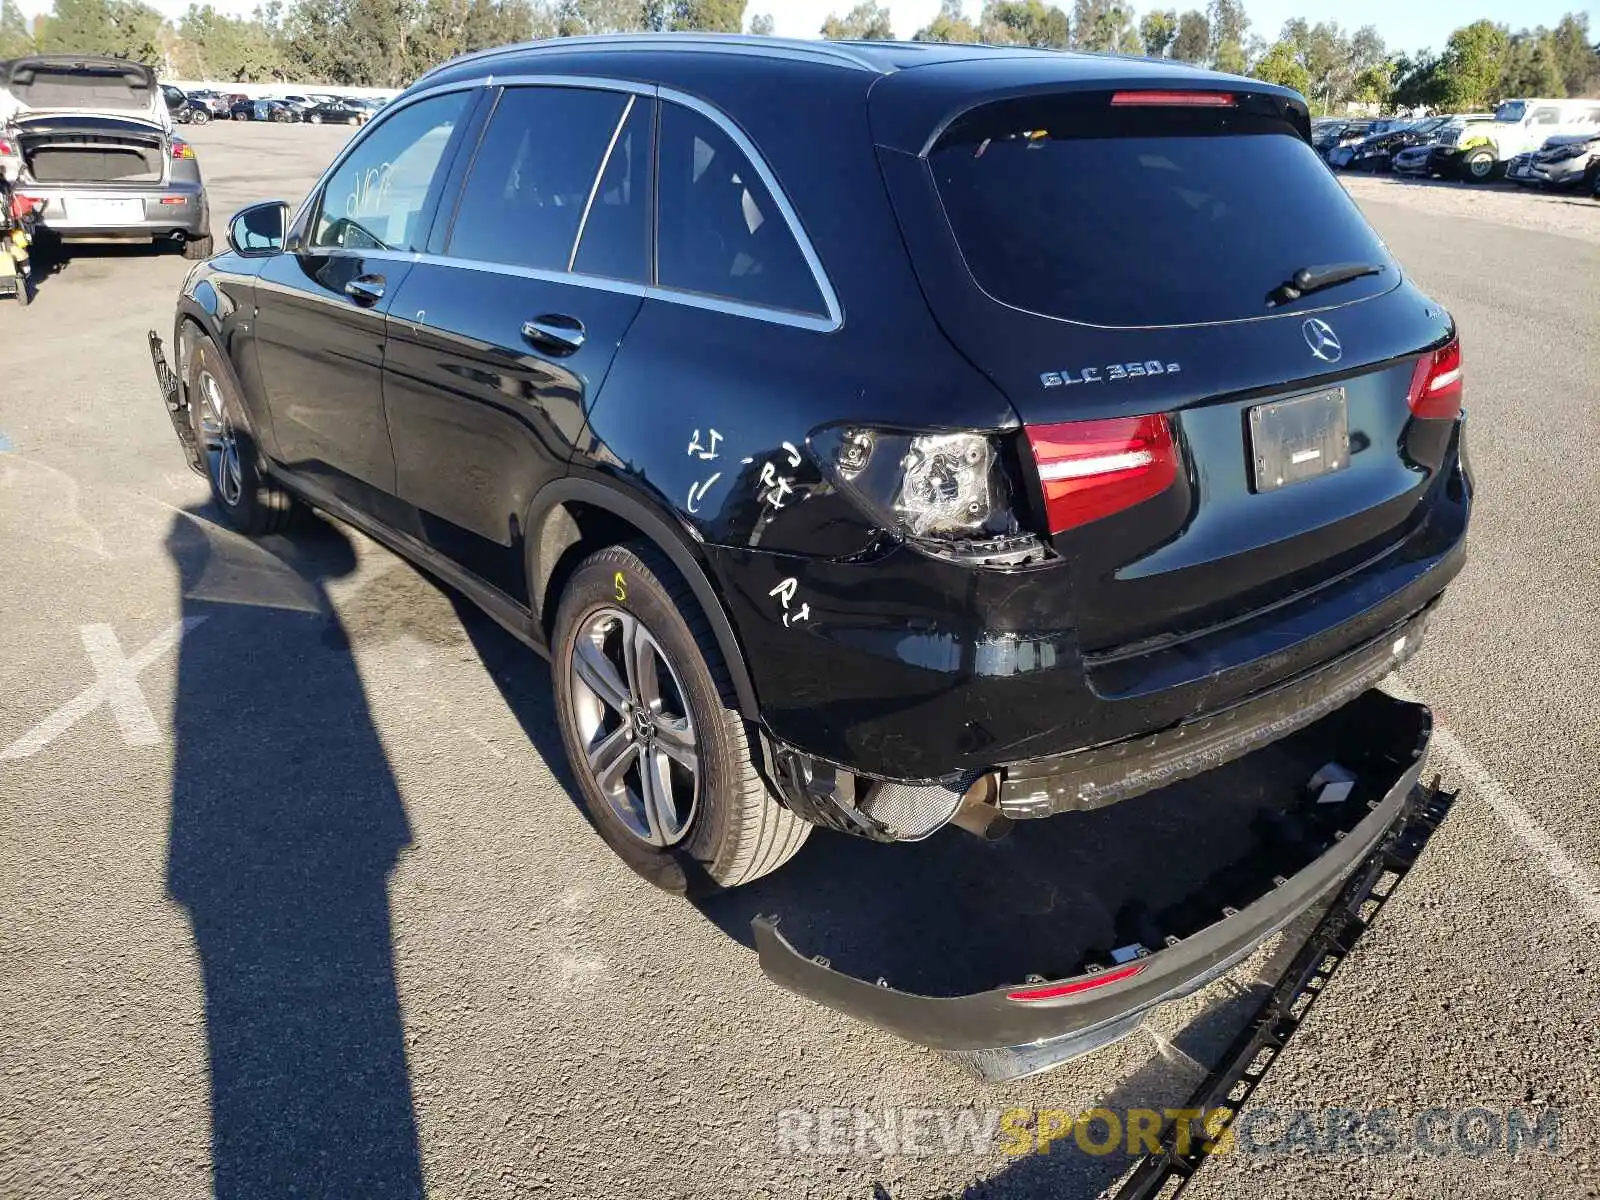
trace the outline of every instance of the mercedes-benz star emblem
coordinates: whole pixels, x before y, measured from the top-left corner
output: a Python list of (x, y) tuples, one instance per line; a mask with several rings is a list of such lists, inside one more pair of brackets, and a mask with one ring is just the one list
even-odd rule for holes
[(1313, 355), (1317, 358), (1329, 363), (1338, 362), (1342, 355), (1342, 346), (1330, 325), (1321, 319), (1309, 318), (1303, 324), (1302, 329), (1303, 335)]

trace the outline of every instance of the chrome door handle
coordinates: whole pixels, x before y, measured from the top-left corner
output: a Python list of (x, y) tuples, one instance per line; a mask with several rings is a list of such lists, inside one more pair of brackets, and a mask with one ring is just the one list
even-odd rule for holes
[(345, 294), (360, 305), (369, 306), (378, 302), (384, 296), (385, 277), (380, 275), (368, 275), (355, 278), (346, 283), (344, 287)]
[(547, 314), (523, 323), (521, 330), (523, 337), (534, 346), (557, 355), (566, 355), (576, 352), (585, 342), (586, 334), (582, 323), (574, 318), (559, 314)]

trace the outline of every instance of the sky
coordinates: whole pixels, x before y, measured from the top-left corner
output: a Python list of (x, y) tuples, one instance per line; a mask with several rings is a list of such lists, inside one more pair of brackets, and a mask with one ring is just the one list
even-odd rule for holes
[[(1588, 11), (1591, 29), (1600, 37), (1600, 13), (1592, 0), (1244, 0), (1252, 31), (1271, 42), (1289, 18), (1302, 15), (1309, 21), (1334, 20), (1350, 30), (1372, 23), (1392, 50), (1441, 49), (1453, 28), (1482, 16), (1518, 28), (1553, 24), (1567, 11)], [(748, 0), (747, 14), (770, 13), (775, 19), (777, 34), (794, 37), (816, 37), (829, 12), (846, 12), (856, 0)], [(887, 0), (897, 36), (909, 38), (938, 11), (940, 0)], [(1139, 14), (1155, 7), (1204, 8), (1203, 0), (1132, 0)], [(246, 15), (259, 0), (210, 0), (217, 11)], [(188, 9), (189, 0), (148, 0), (174, 19)], [(21, 0), (21, 7), (27, 16), (49, 10), (52, 0)], [(975, 19), (983, 0), (966, 0), (967, 14)], [(1070, 11), (1070, 0), (1053, 0)]]

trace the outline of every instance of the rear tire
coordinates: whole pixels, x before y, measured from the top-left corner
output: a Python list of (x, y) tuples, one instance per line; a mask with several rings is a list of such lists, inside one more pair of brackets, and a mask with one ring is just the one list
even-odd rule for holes
[(187, 358), (185, 388), (191, 422), (205, 461), (212, 498), (231, 527), (247, 536), (260, 536), (287, 530), (304, 510), (303, 504), (263, 472), (255, 442), (244, 420), (244, 410), (220, 351), (208, 338), (196, 335)]
[(802, 847), (812, 826), (773, 797), (752, 762), (751, 745), (718, 644), (691, 588), (657, 547), (641, 541), (605, 548), (586, 559), (573, 573), (561, 596), (552, 642), (552, 664), (558, 721), (584, 812), (596, 830), (632, 869), (657, 886), (679, 895), (702, 895), (748, 883), (779, 868)]
[(184, 258), (193, 261), (199, 261), (211, 257), (214, 251), (214, 240), (212, 234), (207, 234), (201, 237), (187, 238), (183, 241), (182, 251)]
[(209, 123), (211, 119), (209, 112), (197, 109), (190, 115), (190, 123), (199, 126), (203, 126)]
[(20, 307), (27, 307), (32, 302), (31, 289), (28, 277), (24, 275), (18, 275), (16, 284), (15, 297)]
[(307, 118), (308, 122), (314, 124), (321, 124), (323, 120), (322, 116), (318, 113), (312, 112)]

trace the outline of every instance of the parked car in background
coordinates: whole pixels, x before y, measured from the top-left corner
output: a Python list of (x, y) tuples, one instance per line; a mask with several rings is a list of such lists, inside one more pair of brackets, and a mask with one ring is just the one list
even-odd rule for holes
[(1334, 150), (1354, 143), (1365, 137), (1371, 130), (1373, 124), (1372, 120), (1332, 120), (1312, 132), (1312, 146), (1327, 159)]
[(231, 104), (231, 98), (225, 98), (214, 90), (210, 89), (193, 89), (188, 93), (191, 103), (204, 107), (211, 116), (219, 117), (227, 114)]
[(314, 105), (306, 111), (304, 119), (311, 124), (336, 123), (358, 125), (363, 123), (371, 117), (371, 110), (358, 101), (340, 98), (327, 98)]
[(1600, 130), (1600, 101), (1593, 99), (1512, 99), (1501, 102), (1490, 121), (1470, 120), (1447, 131), (1435, 145), (1430, 167), (1434, 173), (1471, 182), (1487, 181), (1502, 172), (1513, 157), (1541, 146), (1550, 136)]
[(173, 135), (166, 95), (149, 67), (123, 59), (82, 55), (31, 55), (0, 64), (0, 81), (17, 107), (7, 134), (16, 138), (23, 160), (16, 193), (42, 202), (39, 220), (46, 234), (67, 241), (145, 241), (181, 243), (186, 257), (205, 258), (212, 249), (207, 199), (194, 149)]
[(1507, 178), (1523, 184), (1561, 189), (1572, 188), (1592, 189), (1596, 174), (1600, 169), (1600, 125), (1591, 133), (1567, 134), (1550, 138), (1539, 151), (1515, 157), (1507, 168)]
[(1381, 132), (1372, 133), (1352, 146), (1349, 163), (1350, 169), (1380, 172), (1390, 170), (1394, 155), (1404, 148), (1428, 144), (1435, 132), (1443, 128), (1449, 121), (1449, 116), (1436, 116), (1412, 122), (1407, 122)]

